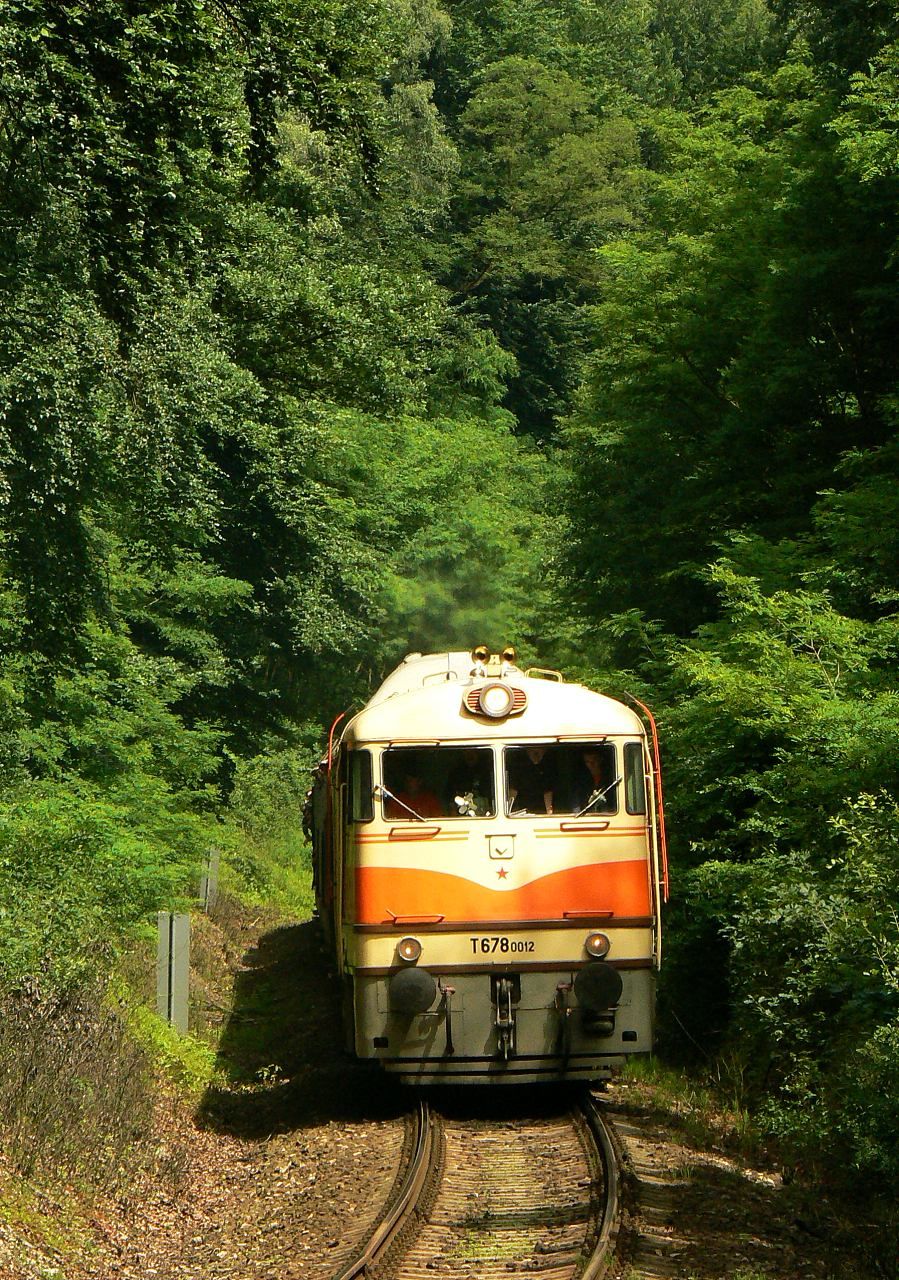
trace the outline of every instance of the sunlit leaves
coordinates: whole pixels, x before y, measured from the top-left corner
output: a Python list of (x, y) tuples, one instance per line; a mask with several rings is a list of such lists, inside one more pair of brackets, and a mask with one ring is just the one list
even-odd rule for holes
[(545, 436), (569, 405), (584, 344), (586, 304), (594, 297), (598, 277), (596, 247), (632, 223), (639, 196), (637, 131), (623, 116), (597, 120), (588, 87), (564, 72), (535, 58), (507, 57), (487, 68), (459, 120), (462, 170), (450, 211), (454, 227), (447, 246), (446, 276), (458, 303), (482, 315), (502, 344), (518, 360), (519, 374), (512, 381), (507, 402), (524, 429)]
[[(711, 607), (699, 575), (732, 531), (759, 531), (776, 543), (807, 532), (817, 494), (841, 474), (841, 454), (881, 444), (891, 433), (892, 348), (884, 339), (896, 307), (891, 222), (884, 205), (870, 206), (854, 177), (843, 169), (826, 122), (833, 106), (807, 66), (788, 64), (760, 89), (739, 88), (722, 95), (700, 125), (662, 114), (653, 122), (664, 159), (647, 183), (644, 225), (602, 249), (602, 298), (594, 313), (595, 353), (591, 356), (572, 441), (585, 446), (576, 484), (578, 561), (607, 586), (606, 607), (630, 609), (651, 583), (652, 613), (686, 635)], [(591, 517), (597, 498), (612, 518), (600, 526)]]

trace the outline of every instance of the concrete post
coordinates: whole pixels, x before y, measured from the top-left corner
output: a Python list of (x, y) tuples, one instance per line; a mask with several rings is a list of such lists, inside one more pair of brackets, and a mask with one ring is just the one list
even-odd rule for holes
[(190, 953), (190, 914), (159, 911), (158, 917), (157, 998), (157, 1008), (160, 1015), (181, 1033), (186, 1033), (188, 1026), (189, 965)]

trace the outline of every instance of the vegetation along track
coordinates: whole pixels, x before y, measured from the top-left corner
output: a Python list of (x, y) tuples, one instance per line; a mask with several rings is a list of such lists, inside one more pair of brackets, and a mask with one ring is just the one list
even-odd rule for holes
[(617, 1160), (606, 1127), (592, 1099), (584, 1094), (568, 1107), (553, 1099), (529, 1106), (527, 1119), (510, 1111), (515, 1102), (492, 1095), (473, 1104), (470, 1097), (442, 1100), (439, 1113), (422, 1101), (418, 1106), (418, 1129), (407, 1168), (387, 1213), (362, 1251), (335, 1279), (424, 1280), (526, 1276), (535, 1280), (600, 1280), (609, 1262), (618, 1220)]

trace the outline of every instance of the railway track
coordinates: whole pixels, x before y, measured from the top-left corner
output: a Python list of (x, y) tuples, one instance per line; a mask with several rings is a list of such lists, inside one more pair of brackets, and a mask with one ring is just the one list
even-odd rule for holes
[(538, 1280), (601, 1280), (610, 1263), (618, 1219), (617, 1161), (611, 1139), (598, 1108), (588, 1094), (569, 1107), (544, 1104), (526, 1119), (504, 1114), (495, 1095), (476, 1112), (468, 1098), (441, 1106), (438, 1112), (420, 1101), (410, 1157), (385, 1216), (355, 1260), (336, 1275), (333, 1280), (491, 1280), (518, 1276)]

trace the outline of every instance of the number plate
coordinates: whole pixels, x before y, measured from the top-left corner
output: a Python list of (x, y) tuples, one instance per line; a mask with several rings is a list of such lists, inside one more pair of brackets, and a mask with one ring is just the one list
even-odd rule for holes
[(534, 940), (519, 938), (512, 938), (502, 935), (485, 935), (469, 937), (473, 955), (496, 955), (500, 956), (532, 954), (536, 951)]

